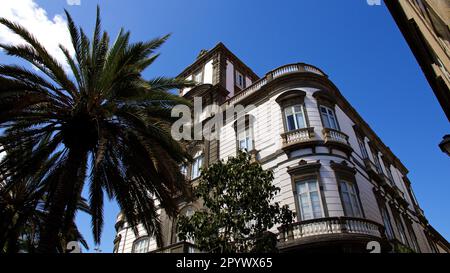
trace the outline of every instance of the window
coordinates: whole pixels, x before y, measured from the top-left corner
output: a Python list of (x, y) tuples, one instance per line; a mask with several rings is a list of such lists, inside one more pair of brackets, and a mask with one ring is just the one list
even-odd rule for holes
[(296, 186), (298, 202), (300, 210), (300, 215), (299, 219), (304, 220), (319, 218), (323, 217), (323, 212), (321, 200), (319, 190), (318, 183), (316, 179), (307, 179), (309, 180), (297, 181)]
[(202, 71), (198, 71), (198, 72), (194, 74), (194, 81), (197, 83), (202, 83), (203, 74)]
[(286, 107), (284, 111), (285, 111), (286, 127), (288, 131), (292, 131), (307, 127), (306, 122), (304, 108), (302, 105), (294, 105), (292, 106)]
[(385, 164), (385, 169), (388, 177), (390, 180), (392, 185), (394, 182), (394, 180), (390, 167), (391, 166), (385, 163), (384, 166)]
[(380, 161), (378, 157), (378, 152), (373, 149), (372, 154), (375, 165), (378, 173), (381, 174), (382, 174), (382, 171)]
[(339, 183), (340, 183), (340, 187), (342, 202), (344, 208), (344, 212), (346, 216), (355, 217), (362, 217), (362, 213), (360, 204), (359, 202), (358, 193), (356, 189), (355, 184), (344, 180), (340, 180)]
[(236, 133), (237, 149), (240, 150), (249, 152), (253, 150), (254, 148), (254, 135), (253, 128), (255, 120), (253, 116), (248, 114), (243, 117), (239, 117), (234, 123), (234, 129)]
[(238, 149), (240, 150), (244, 150), (249, 151), (253, 150), (253, 131), (251, 127), (247, 127), (244, 131), (243, 129), (242, 131), (237, 133)]
[(419, 253), (420, 251), (419, 244), (418, 246), (417, 238), (413, 229), (412, 225), (409, 225), (409, 233), (412, 243), (412, 247), (415, 252)]
[(339, 130), (338, 123), (337, 125), (337, 120), (335, 116), (334, 110), (331, 109), (331, 108), (324, 106), (320, 106), (320, 111), (323, 123), (323, 126), (326, 128), (334, 129), (335, 130)]
[(432, 238), (428, 235), (426, 235), (427, 239), (428, 242), (432, 253), (439, 253), (439, 251), (435, 243)]
[(368, 157), (368, 153), (365, 145), (364, 138), (360, 136), (357, 135), (357, 139), (361, 152), (363, 159), (367, 159)]
[[(184, 216), (188, 218), (192, 217), (194, 215), (195, 211), (193, 207), (189, 206), (182, 210), (180, 214), (178, 215), (183, 216)], [(181, 242), (181, 240), (178, 235), (179, 231), (178, 221), (177, 223), (176, 221), (175, 225), (176, 229), (175, 230), (175, 243), (177, 243)], [(187, 240), (187, 242), (194, 243), (192, 240)]]
[(394, 239), (394, 235), (391, 221), (387, 210), (386, 207), (382, 207), (381, 209), (381, 213), (384, 226), (386, 231), (386, 235), (389, 240), (390, 240)]
[(187, 177), (187, 166), (184, 164), (180, 166), (180, 171), (183, 176)]
[(236, 84), (239, 88), (244, 89), (245, 87), (245, 79), (243, 75), (243, 74), (238, 71), (236, 71)]
[(191, 177), (191, 179), (195, 179), (199, 177), (201, 172), (201, 168), (203, 164), (203, 155), (200, 155), (195, 158), (194, 159), (192, 166)]
[(114, 246), (113, 253), (118, 253), (121, 240), (122, 236), (120, 234), (115, 238), (114, 242)]
[(133, 253), (144, 253), (148, 252), (150, 239), (148, 238), (150, 237), (143, 237), (141, 238), (136, 240), (133, 244)]
[(408, 245), (408, 241), (407, 241), (405, 229), (403, 224), (400, 218), (398, 217), (396, 220), (397, 228), (399, 233), (400, 239), (400, 240), (404, 245)]

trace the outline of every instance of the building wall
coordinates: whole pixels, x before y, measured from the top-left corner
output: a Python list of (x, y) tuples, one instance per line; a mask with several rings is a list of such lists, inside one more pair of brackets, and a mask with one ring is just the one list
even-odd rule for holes
[(213, 84), (213, 61), (212, 59), (208, 61), (204, 67), (204, 78), (203, 83), (206, 84)]
[[(365, 218), (372, 220), (381, 224), (383, 223), (381, 215), (373, 189), (376, 185), (369, 177), (364, 167), (363, 155), (358, 143), (356, 134), (353, 126), (356, 124), (339, 106), (335, 106), (335, 111), (341, 131), (349, 136), (349, 143), (354, 151), (348, 159), (343, 151), (335, 150), (331, 153), (326, 147), (316, 147), (315, 155), (310, 148), (299, 149), (291, 152), (289, 156), (281, 151), (282, 143), (280, 135), (284, 132), (282, 109), (275, 100), (277, 96), (264, 97), (259, 101), (252, 101), (256, 108), (248, 113), (255, 117), (254, 130), (255, 148), (258, 152), (258, 158), (265, 163), (261, 164), (264, 169), (270, 169), (274, 171), (274, 184), (282, 190), (275, 198), (274, 202), (279, 202), (283, 205), (288, 205), (294, 212), (296, 209), (291, 177), (287, 172), (287, 168), (297, 165), (300, 159), (309, 162), (315, 162), (319, 159), (322, 165), (320, 172), (320, 180), (327, 211), (326, 215), (330, 217), (345, 216), (340, 196), (335, 173), (330, 166), (330, 161), (339, 162), (344, 160), (357, 170), (355, 177), (359, 191), (359, 195), (364, 213)], [(286, 91), (299, 90), (307, 92), (304, 102), (310, 128), (313, 127), (317, 139), (323, 140), (322, 131), (323, 127), (316, 100), (312, 95), (321, 89), (299, 83), (298, 85), (280, 86), (275, 87), (273, 93), (281, 94)], [(220, 158), (225, 159), (236, 154), (236, 137), (232, 122), (228, 122), (222, 130), (220, 140)], [(406, 175), (390, 163), (389, 165), (395, 184), (403, 193), (410, 209), (414, 209), (413, 202), (409, 195), (402, 177)], [(430, 252), (423, 230), (419, 224), (413, 222), (412, 226), (415, 232), (421, 251)], [(365, 146), (371, 161), (374, 161), (370, 148), (367, 144), (368, 139), (364, 138)], [(384, 174), (387, 175), (382, 155), (377, 153)], [(394, 233), (399, 236), (397, 228), (393, 223)], [(269, 161), (265, 161), (265, 157), (271, 157)], [(408, 240), (412, 240), (407, 232)]]
[[(293, 190), (293, 180), (287, 169), (298, 166), (300, 161), (304, 161), (308, 163), (320, 162), (319, 177), (324, 213), (324, 217), (338, 217), (345, 216), (336, 175), (336, 171), (332, 168), (333, 164), (345, 162), (346, 166), (355, 170), (354, 180), (356, 183), (363, 212), (363, 217), (383, 225), (379, 204), (379, 196), (374, 190), (380, 187), (369, 173), (358, 142), (355, 128), (363, 124), (361, 120), (357, 120), (350, 106), (340, 103), (335, 103), (334, 110), (339, 126), (339, 131), (348, 136), (348, 145), (335, 147), (326, 143), (322, 132), (324, 128), (319, 109), (319, 102), (316, 98), (316, 93), (321, 92), (332, 94), (339, 91), (327, 80), (298, 78), (286, 76), (286, 78), (267, 88), (255, 92), (267, 92), (262, 95), (255, 93), (254, 98), (246, 102), (244, 106), (255, 106), (247, 114), (254, 117), (253, 129), (254, 133), (254, 147), (257, 153), (256, 157), (266, 170), (274, 170), (274, 185), (280, 188), (279, 194), (275, 197), (274, 202), (278, 202), (282, 205), (288, 205), (297, 215), (296, 197)], [(368, 154), (368, 160), (375, 162), (370, 148), (376, 148), (377, 152), (376, 156), (380, 162), (384, 177), (388, 175), (384, 162), (385, 160), (392, 174), (393, 182), (404, 195), (407, 205), (407, 211), (402, 213), (411, 221), (411, 227), (414, 231), (421, 252), (431, 252), (430, 246), (424, 232), (425, 226), (418, 217), (416, 211), (417, 206), (409, 194), (405, 180), (407, 173), (401, 164), (389, 160), (394, 157), (374, 135), (363, 135), (364, 144)], [(314, 139), (316, 144), (298, 148), (286, 150), (283, 146), (282, 135), (285, 131), (283, 107), (276, 101), (279, 96), (291, 91), (300, 92), (305, 92), (303, 103), (306, 114), (308, 127), (314, 127)], [(218, 146), (218, 159), (226, 160), (237, 154), (237, 145), (236, 134), (234, 126), (235, 120), (227, 120), (219, 130), (219, 140), (214, 144)], [(398, 206), (398, 201), (388, 193), (384, 192), (383, 202), (390, 216), (395, 237), (399, 239), (399, 231), (395, 223), (393, 207)], [(132, 244), (136, 238), (130, 228), (118, 232), (122, 237), (119, 252), (132, 252)], [(232, 62), (226, 59), (226, 89), (233, 95), (235, 85), (234, 80), (235, 67)], [(213, 60), (209, 60), (204, 67), (204, 81), (212, 81), (214, 76)], [(172, 243), (171, 238), (173, 219), (165, 219), (163, 223), (166, 229), (166, 244)], [(156, 249), (156, 244), (152, 241), (150, 250)], [(407, 232), (408, 241), (411, 242), (412, 238)], [(272, 231), (276, 232), (278, 227), (274, 227)]]
[(234, 96), (235, 92), (234, 87), (234, 65), (228, 59), (226, 62), (227, 66), (226, 67), (226, 90), (230, 92), (229, 95), (230, 97)]
[(450, 2), (445, 0), (385, 0), (386, 4), (419, 63), (424, 73), (449, 120), (450, 120), (450, 30), (449, 26), (450, 18)]
[[(117, 236), (121, 236), (121, 238), (118, 249), (118, 253), (132, 253), (133, 251), (133, 243), (138, 239), (142, 237), (146, 237), (147, 234), (142, 224), (138, 225), (137, 229), (138, 231), (138, 235), (136, 236), (132, 228), (127, 225), (129, 224), (125, 224), (124, 228), (118, 232), (117, 231)], [(157, 246), (156, 241), (154, 238), (150, 238), (149, 249), (149, 251), (157, 250)]]

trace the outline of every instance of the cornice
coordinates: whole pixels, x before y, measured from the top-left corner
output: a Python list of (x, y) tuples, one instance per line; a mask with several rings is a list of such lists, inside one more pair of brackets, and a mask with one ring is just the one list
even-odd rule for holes
[(292, 167), (288, 167), (287, 171), (289, 174), (304, 173), (308, 173), (315, 172), (319, 170), (321, 166), (320, 160), (318, 160), (315, 162), (309, 163), (304, 160), (300, 160), (297, 166)]
[(249, 67), (243, 62), (233, 53), (220, 41), (214, 48), (205, 53), (186, 68), (177, 76), (182, 78), (187, 76), (211, 59), (218, 53), (224, 54), (232, 63), (239, 66), (244, 69), (245, 73), (250, 77), (253, 82), (259, 79), (259, 76)]
[(327, 77), (311, 73), (297, 72), (299, 73), (290, 73), (279, 77), (270, 81), (259, 90), (238, 101), (240, 104), (247, 105), (251, 103), (265, 98), (273, 96), (280, 92), (273, 92), (277, 86), (291, 82), (302, 81), (321, 85), (325, 90), (321, 91), (320, 97), (334, 98), (336, 103), (353, 122), (357, 125), (359, 129), (371, 142), (375, 144), (379, 151), (384, 155), (390, 159), (391, 163), (399, 169), (405, 177), (409, 171), (398, 158), (394, 155), (389, 147), (384, 144), (384, 143), (348, 101), (343, 96), (335, 84)]

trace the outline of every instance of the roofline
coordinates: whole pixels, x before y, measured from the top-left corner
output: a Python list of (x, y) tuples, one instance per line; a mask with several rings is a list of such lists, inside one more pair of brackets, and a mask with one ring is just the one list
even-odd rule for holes
[(449, 249), (450, 249), (450, 244), (444, 236), (439, 232), (430, 224), (427, 226), (429, 227), (429, 231), (435, 236)]
[(249, 67), (243, 62), (231, 51), (221, 42), (219, 42), (216, 46), (211, 49), (206, 53), (202, 56), (196, 60), (192, 64), (185, 68), (182, 72), (177, 75), (177, 77), (183, 77), (187, 76), (188, 73), (201, 63), (206, 61), (214, 56), (215, 53), (221, 50), (225, 51), (228, 55), (230, 55), (233, 60), (236, 61), (247, 70), (251, 74), (248, 76), (251, 76), (253, 81), (258, 80), (260, 77)]
[[(379, 146), (381, 152), (385, 155), (389, 156), (392, 161), (391, 163), (395, 165), (402, 173), (405, 177), (410, 172), (402, 162), (394, 153), (381, 139), (378, 135), (362, 117), (359, 113), (342, 94), (338, 87), (336, 86), (320, 68), (316, 68), (325, 75), (321, 76), (319, 75), (313, 75), (314, 78), (322, 80), (325, 84), (330, 86), (335, 92), (336, 90), (337, 99), (340, 99), (349, 112), (357, 119), (364, 128), (360, 128), (367, 131), (366, 132), (373, 136), (372, 140), (376, 142)], [(229, 104), (231, 99), (236, 96), (240, 94), (240, 92), (230, 98), (221, 105), (223, 107)], [(257, 82), (253, 82), (252, 85), (248, 86), (245, 90), (252, 87), (254, 85), (259, 83)], [(277, 68), (268, 72), (261, 80), (267, 76), (271, 72), (276, 70)], [(249, 95), (247, 99), (253, 97), (257, 92)], [(301, 64), (313, 66), (309, 64), (299, 63)], [(278, 68), (283, 67), (282, 65)], [(291, 73), (288, 77), (292, 75)], [(264, 86), (261, 88), (265, 88)]]

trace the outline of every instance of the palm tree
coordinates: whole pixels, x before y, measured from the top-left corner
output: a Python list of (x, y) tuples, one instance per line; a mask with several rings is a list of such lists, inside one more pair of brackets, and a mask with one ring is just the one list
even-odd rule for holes
[[(173, 105), (187, 102), (183, 99), (171, 94), (169, 90), (192, 85), (181, 79), (160, 77), (149, 80), (143, 79), (142, 72), (160, 56), (154, 52), (168, 39), (168, 35), (145, 42), (130, 43), (130, 33), (121, 30), (111, 46), (108, 33), (101, 30), (100, 13), (97, 7), (97, 18), (93, 38), (89, 39), (82, 28), (77, 28), (69, 13), (66, 12), (74, 53), (72, 58), (69, 49), (59, 46), (65, 55), (70, 73), (66, 71), (32, 34), (23, 27), (4, 18), (0, 18), (0, 23), (22, 38), (27, 44), (17, 46), (0, 44), (7, 54), (26, 60), (38, 69), (38, 73), (16, 65), (0, 65), (0, 126), (6, 130), (0, 138), (0, 143), (13, 143), (17, 146), (24, 145), (33, 145), (32, 153), (23, 155), (18, 148), (10, 155), (21, 160), (0, 175), (11, 177), (1, 191), (7, 191), (21, 178), (36, 174), (49, 157), (55, 159), (48, 171), (46, 180), (48, 184), (48, 212), (43, 229), (40, 234), (38, 252), (53, 252), (57, 251), (58, 235), (73, 221), (81, 191), (86, 183), (89, 188), (89, 204), (92, 217), (92, 229), (95, 242), (99, 244), (103, 223), (103, 201), (105, 192), (110, 199), (115, 198), (130, 224), (135, 227), (139, 222), (162, 245), (161, 232), (158, 216), (158, 203), (170, 215), (174, 215), (177, 209), (173, 196), (181, 191), (187, 193), (188, 187), (178, 167), (190, 159), (184, 148), (170, 136), (170, 126), (174, 120), (170, 115)], [(0, 164), (8, 165), (7, 159)]]
[[(45, 193), (48, 186), (46, 174), (54, 162), (55, 156), (54, 156), (42, 166), (38, 172), (31, 177), (27, 177), (20, 181), (14, 182), (8, 191), (4, 192), (0, 196), (0, 253), (34, 252), (47, 214), (48, 202)], [(68, 241), (79, 241), (84, 247), (88, 249), (87, 243), (79, 232), (75, 223), (73, 222), (67, 226), (59, 236), (58, 248), (59, 252), (65, 252)], [(31, 152), (32, 145), (22, 146), (3, 144), (7, 151), (6, 156), (10, 165), (17, 164), (17, 158), (9, 158), (13, 153), (11, 149), (20, 149), (23, 155)], [(90, 214), (89, 207), (85, 199), (81, 198), (78, 202), (77, 209)]]
[[(0, 219), (2, 219), (2, 226), (0, 232), (1, 236), (0, 241), (0, 253), (16, 253), (21, 252), (32, 253), (36, 251), (36, 247), (39, 241), (40, 233), (44, 228), (47, 213), (45, 209), (45, 196), (43, 200), (35, 200), (35, 196), (25, 184), (19, 184), (12, 188), (7, 195), (1, 196), (0, 213)], [(66, 252), (67, 243), (71, 241), (79, 241), (87, 250), (89, 248), (87, 243), (79, 231), (74, 221), (65, 229), (63, 233), (59, 234), (57, 248), (58, 252)], [(84, 198), (79, 200), (77, 209), (89, 213), (89, 206)]]

